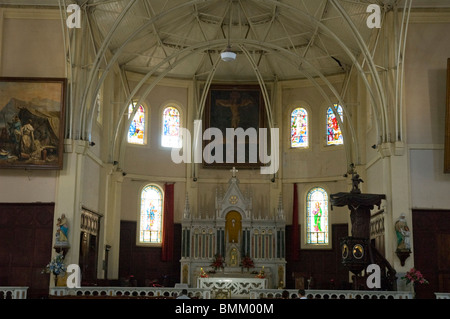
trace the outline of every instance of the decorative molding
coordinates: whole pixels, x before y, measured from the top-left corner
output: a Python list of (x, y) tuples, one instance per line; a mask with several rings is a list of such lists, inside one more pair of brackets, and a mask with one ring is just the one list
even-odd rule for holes
[(450, 9), (446, 8), (441, 8), (437, 9), (412, 9), (409, 22), (413, 24), (426, 23), (430, 24), (445, 23), (450, 23)]
[(444, 144), (409, 144), (408, 146), (408, 150), (444, 150)]
[[(282, 89), (293, 89), (309, 87), (314, 87), (315, 85), (308, 79), (302, 79), (298, 80), (291, 80), (279, 81), (280, 84)], [(347, 74), (344, 73), (335, 75), (327, 76), (326, 75), (327, 80), (331, 83), (342, 83), (345, 79), (346, 75)], [(321, 85), (326, 85), (326, 83), (320, 78), (315, 78), (318, 84)]]
[(4, 19), (21, 19), (44, 20), (61, 20), (61, 15), (59, 9), (49, 9), (27, 8), (4, 8)]

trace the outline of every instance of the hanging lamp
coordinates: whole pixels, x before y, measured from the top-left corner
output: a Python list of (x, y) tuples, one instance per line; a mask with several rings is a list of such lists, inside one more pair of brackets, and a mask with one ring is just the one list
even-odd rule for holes
[(234, 61), (236, 58), (236, 53), (231, 50), (231, 46), (230, 42), (231, 32), (232, 14), (231, 9), (232, 11), (232, 7), (230, 7), (230, 14), (228, 30), (228, 44), (225, 50), (221, 52), (221, 59), (226, 62)]
[(232, 51), (231, 52), (231, 47), (229, 44), (225, 50), (221, 52), (221, 59), (226, 62), (234, 61), (236, 58), (236, 53)]

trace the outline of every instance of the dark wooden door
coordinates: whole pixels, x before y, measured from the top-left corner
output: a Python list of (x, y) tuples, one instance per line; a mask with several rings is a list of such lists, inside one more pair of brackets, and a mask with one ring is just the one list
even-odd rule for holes
[(29, 204), (25, 203), (1, 203), (0, 209), (0, 286), (25, 286), (29, 287), (27, 294), (28, 298), (40, 298), (48, 296), (50, 275), (40, 273), (50, 261), (52, 250), (54, 207), (54, 203), (33, 203)]
[(81, 215), (81, 224), (79, 260), (79, 264), (82, 276), (82, 285), (91, 285), (96, 284), (97, 279), (98, 261), (97, 263), (98, 255), (98, 237), (100, 226), (100, 216), (93, 212), (83, 208)]
[(437, 236), (438, 242), (437, 240), (438, 260), (438, 278), (439, 282), (438, 287), (438, 292), (450, 292), (450, 232), (448, 233), (442, 233)]
[(429, 281), (429, 285), (419, 285), (416, 289), (417, 297), (422, 298), (435, 299), (434, 292), (450, 292), (450, 211), (438, 210), (413, 210), (413, 236), (414, 264), (417, 269), (422, 272), (425, 278)]

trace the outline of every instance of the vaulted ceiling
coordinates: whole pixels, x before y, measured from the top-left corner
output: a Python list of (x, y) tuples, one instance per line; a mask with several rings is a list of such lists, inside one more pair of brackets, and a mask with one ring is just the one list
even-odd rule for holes
[[(78, 4), (88, 16), (85, 22), (92, 33), (92, 38), (98, 50), (107, 49), (122, 69), (142, 73), (162, 74), (171, 77), (205, 80), (213, 72), (215, 81), (254, 81), (258, 76), (266, 81), (304, 78), (312, 76), (337, 74), (347, 72), (378, 30), (367, 26), (369, 15), (368, 8), (369, 4), (379, 4), (383, 13), (396, 5), (401, 6), (408, 0), (165, 0), (2, 0), (4, 4), (64, 7), (72, 3)], [(219, 54), (228, 44), (237, 55), (235, 62), (219, 62)], [(431, 5), (438, 6), (449, 2), (440, 0), (428, 1), (414, 0), (416, 6)]]
[[(78, 88), (73, 107), (80, 106), (78, 123), (81, 139), (91, 140), (91, 128), (95, 113), (95, 100), (106, 75), (113, 67), (122, 71), (131, 71), (145, 75), (138, 86), (121, 102), (119, 114), (125, 113), (131, 100), (136, 98), (137, 89), (151, 76), (159, 80), (166, 77), (211, 82), (266, 82), (296, 79), (308, 79), (317, 85), (316, 77), (323, 79), (345, 110), (345, 102), (325, 76), (346, 73), (353, 68), (360, 72), (373, 101), (379, 143), (389, 141), (391, 125), (388, 118), (388, 105), (385, 89), (378, 75), (379, 71), (372, 58), (374, 44), (380, 29), (367, 25), (372, 13), (369, 5), (379, 5), (382, 28), (386, 12), (393, 10), (401, 11), (416, 7), (450, 7), (450, 1), (446, 0), (216, 0), (1, 0), (1, 4), (41, 6), (59, 8), (62, 17), (68, 17), (67, 6), (74, 3), (81, 7), (82, 25), (80, 29), (70, 31), (67, 43), (77, 43), (68, 54), (75, 72), (82, 70), (86, 74), (73, 79)], [(236, 61), (222, 62), (219, 55), (228, 45), (237, 55)], [(154, 81), (139, 99), (144, 99), (158, 81)], [(116, 126), (116, 140), (121, 126), (121, 116)], [(373, 87), (368, 83), (366, 72), (372, 75)], [(329, 99), (328, 93), (319, 88), (325, 99)], [(104, 71), (101, 79), (97, 79), (100, 71)], [(200, 106), (197, 117), (202, 115)], [(401, 138), (400, 134), (395, 133), (396, 138)], [(203, 105), (201, 98), (197, 104)], [(265, 99), (267, 103), (269, 98), (266, 94)]]
[[(120, 14), (127, 11), (111, 38), (109, 48), (112, 53), (120, 52), (117, 62), (125, 69), (141, 73), (153, 72), (157, 74), (166, 72), (167, 76), (174, 77), (204, 79), (214, 70), (214, 79), (220, 81), (254, 81), (256, 69), (264, 80), (304, 78), (306, 73), (317, 77), (317, 72), (327, 75), (345, 72), (352, 64), (352, 58), (360, 56), (361, 50), (358, 40), (346, 19), (350, 19), (362, 40), (367, 43), (375, 30), (368, 28), (366, 23), (369, 15), (366, 11), (370, 1), (337, 1), (349, 16), (343, 16), (332, 2), (327, 0), (285, 0), (281, 1), (239, 0), (186, 1), (182, 0), (146, 0), (130, 5), (131, 1), (94, 1), (86, 3), (92, 15), (92, 22), (96, 23), (103, 39), (107, 38)], [(237, 55), (236, 61), (228, 63), (218, 62), (220, 54), (229, 44)]]

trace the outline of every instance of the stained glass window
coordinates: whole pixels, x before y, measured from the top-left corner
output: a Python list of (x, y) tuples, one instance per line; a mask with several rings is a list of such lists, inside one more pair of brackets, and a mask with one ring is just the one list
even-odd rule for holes
[(303, 108), (297, 108), (292, 111), (291, 116), (291, 147), (296, 148), (308, 147), (308, 116), (307, 111)]
[(162, 147), (181, 147), (180, 130), (180, 113), (178, 109), (172, 106), (170, 106), (165, 108), (163, 113), (162, 136)]
[[(134, 144), (145, 144), (145, 123), (146, 119), (145, 114), (145, 108), (140, 104), (137, 110), (129, 127), (128, 134), (128, 142)], [(129, 105), (128, 112), (128, 119), (132, 115), (134, 108), (136, 104), (134, 103)]]
[(141, 201), (139, 231), (139, 243), (162, 243), (163, 198), (163, 193), (157, 186), (149, 185), (142, 190), (141, 197)]
[[(331, 107), (329, 107), (327, 111), (327, 145), (338, 145), (343, 144), (343, 136), (336, 117)], [(336, 110), (340, 117), (341, 121), (343, 121), (343, 111), (341, 106), (336, 104), (334, 106)]]
[(317, 187), (310, 190), (307, 195), (307, 207), (306, 238), (308, 244), (328, 244), (328, 194), (323, 188)]

